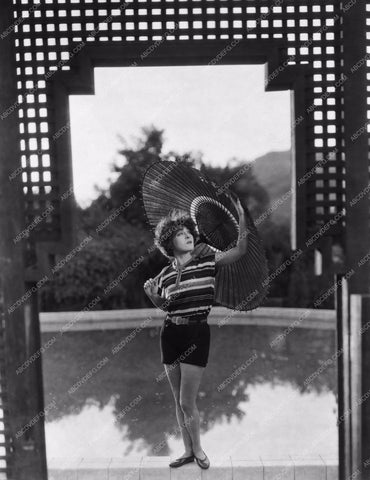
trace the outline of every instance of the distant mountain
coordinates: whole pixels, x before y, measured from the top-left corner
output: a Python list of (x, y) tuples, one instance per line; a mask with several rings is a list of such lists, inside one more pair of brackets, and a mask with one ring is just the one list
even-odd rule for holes
[[(254, 161), (253, 170), (257, 180), (267, 191), (270, 196), (270, 203), (271, 205), (290, 189), (291, 185), (291, 151), (279, 151), (277, 152), (270, 152), (258, 158)], [(277, 224), (285, 224), (289, 225), (291, 216), (291, 195), (287, 200), (276, 208), (271, 214), (270, 218)]]

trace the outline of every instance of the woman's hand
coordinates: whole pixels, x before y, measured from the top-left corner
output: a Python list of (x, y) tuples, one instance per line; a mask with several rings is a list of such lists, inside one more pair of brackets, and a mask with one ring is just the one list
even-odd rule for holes
[(159, 278), (155, 279), (151, 278), (144, 283), (144, 290), (146, 294), (150, 297), (154, 297), (158, 295), (158, 284)]
[(230, 190), (228, 191), (228, 195), (235, 207), (238, 213), (239, 217), (243, 215), (244, 215), (244, 210), (239, 198), (235, 193)]
[(145, 292), (155, 306), (167, 312), (168, 310), (169, 309), (165, 306), (168, 304), (168, 300), (158, 295), (158, 285), (160, 276), (157, 276), (159, 277), (154, 279), (152, 278), (148, 279), (144, 284), (144, 288)]

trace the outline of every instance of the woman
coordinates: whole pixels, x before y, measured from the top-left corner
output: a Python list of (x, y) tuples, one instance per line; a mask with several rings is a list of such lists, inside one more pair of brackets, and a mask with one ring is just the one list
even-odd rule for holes
[(174, 469), (195, 460), (202, 469), (208, 469), (211, 464), (200, 443), (200, 429), (199, 412), (196, 405), (196, 398), (203, 373), (208, 361), (210, 342), (210, 329), (207, 318), (213, 303), (216, 266), (232, 263), (246, 253), (247, 245), (247, 231), (244, 211), (238, 198), (231, 197), (239, 216), (239, 234), (237, 244), (225, 252), (216, 252), (203, 242), (194, 247), (199, 238), (194, 222), (188, 213), (183, 210), (172, 209), (168, 215), (160, 220), (155, 231), (155, 243), (159, 249), (171, 261), (158, 276), (145, 282), (144, 290), (154, 304), (168, 313), (161, 328), (160, 335), (161, 360), (164, 366), (176, 404), (176, 414), (185, 447), (185, 453), (169, 465)]

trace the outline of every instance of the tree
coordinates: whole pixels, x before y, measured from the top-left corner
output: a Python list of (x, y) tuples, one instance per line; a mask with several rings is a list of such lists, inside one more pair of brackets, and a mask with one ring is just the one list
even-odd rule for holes
[[(123, 146), (118, 152), (123, 161), (121, 166), (116, 161), (111, 169), (119, 175), (106, 190), (101, 190), (97, 198), (86, 208), (78, 208), (78, 227), (80, 240), (90, 235), (93, 239), (59, 271), (43, 290), (42, 310), (62, 310), (82, 308), (98, 294), (102, 297), (96, 308), (135, 308), (153, 306), (141, 287), (146, 279), (154, 276), (168, 261), (158, 250), (153, 248), (153, 235), (149, 227), (140, 198), (140, 186), (144, 173), (151, 164), (159, 159), (185, 162), (191, 166), (195, 167), (220, 186), (230, 186), (249, 210), (255, 219), (269, 207), (269, 196), (265, 189), (258, 183), (252, 169), (243, 161), (228, 163), (225, 168), (209, 166), (204, 163), (201, 154), (169, 152), (165, 154), (162, 152), (164, 131), (151, 126), (142, 128), (141, 135), (135, 141), (134, 145), (130, 145), (121, 137)], [(260, 229), (271, 265), (275, 264), (277, 258), (282, 258), (289, 249), (289, 239), (285, 232), (272, 224), (268, 218), (261, 223)], [(139, 258), (139, 265), (108, 294), (103, 293), (111, 282)], [(288, 279), (281, 276), (279, 285), (285, 283), (287, 289)], [(129, 206), (123, 207), (129, 198), (134, 199)]]

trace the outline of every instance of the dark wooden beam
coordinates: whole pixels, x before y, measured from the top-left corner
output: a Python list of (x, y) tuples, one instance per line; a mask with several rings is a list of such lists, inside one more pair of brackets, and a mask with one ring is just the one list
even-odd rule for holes
[(19, 122), (17, 109), (7, 115), (4, 112), (17, 101), (16, 70), (14, 43), (15, 39), (13, 30), (9, 29), (15, 20), (13, 15), (14, 7), (12, 0), (1, 0), (0, 5), (0, 66), (1, 70), (0, 81), (0, 261), (0, 308), (2, 327), (5, 331), (5, 349), (2, 354), (5, 358), (5, 377), (1, 371), (2, 391), (0, 396), (7, 395), (6, 405), (8, 409), (5, 413), (6, 439), (9, 444), (7, 450), (7, 462), (9, 466), (9, 478), (16, 480), (42, 480), (47, 478), (46, 466), (43, 416), (32, 427), (27, 429), (27, 424), (38, 414), (43, 411), (41, 364), (41, 358), (36, 359), (23, 373), (17, 375), (17, 369), (34, 352), (33, 348), (39, 344), (37, 305), (37, 297), (33, 293), (27, 304), (21, 300), (26, 291), (24, 279), (24, 253), (26, 238), (15, 239), (24, 228), (23, 193), (21, 175), (16, 175), (13, 179), (11, 175), (20, 165)]

